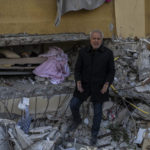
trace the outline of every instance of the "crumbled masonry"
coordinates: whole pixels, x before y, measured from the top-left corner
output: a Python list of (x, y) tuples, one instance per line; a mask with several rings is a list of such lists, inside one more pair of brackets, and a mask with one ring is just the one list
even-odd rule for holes
[[(92, 105), (90, 102), (90, 98), (84, 103), (80, 110), (82, 117), (82, 124), (76, 129), (78, 130), (68, 132), (67, 129), (71, 122), (71, 114), (69, 106), (69, 101), (71, 98), (75, 85), (73, 74), (74, 66), (79, 48), (85, 46), (86, 43), (81, 43), (68, 51), (69, 64), (71, 71), (71, 75), (65, 79), (63, 83), (56, 85), (51, 84), (48, 79), (32, 75), (24, 76), (13, 76), (7, 77), (1, 76), (0, 79), (0, 126), (0, 149), (7, 150), (11, 149), (16, 150), (77, 150), (81, 149), (108, 150), (145, 150), (150, 146), (148, 140), (150, 140), (150, 80), (149, 82), (150, 74), (150, 51), (145, 40), (136, 40), (128, 38), (127, 39), (104, 40), (104, 44), (112, 50), (114, 54), (115, 60), (116, 75), (113, 84), (114, 89), (110, 88), (110, 98), (108, 102), (104, 103), (103, 108), (103, 117), (97, 143), (95, 147), (90, 147), (90, 140), (93, 112)], [(25, 111), (18, 108), (18, 104), (22, 101), (24, 97), (29, 98), (29, 112), (32, 119), (29, 130), (27, 134), (17, 125), (19, 119), (20, 119), (25, 115)]]

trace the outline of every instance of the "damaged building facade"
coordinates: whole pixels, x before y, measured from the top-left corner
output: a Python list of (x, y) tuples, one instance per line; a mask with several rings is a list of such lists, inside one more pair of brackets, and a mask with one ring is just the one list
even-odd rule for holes
[[(28, 0), (24, 1), (16, 0), (2, 0), (0, 7), (0, 88), (0, 144), (0, 149), (5, 150), (13, 149), (18, 150), (51, 150), (55, 149), (64, 150), (88, 149), (117, 150), (145, 150), (149, 149), (150, 133), (150, 62), (150, 41), (149, 39), (150, 27), (149, 16), (150, 18), (149, 8), (150, 4), (149, 0), (128, 0), (124, 1), (118, 0), (96, 0), (98, 1), (87, 0), (70, 2), (69, 0), (64, 2), (59, 0), (56, 1), (52, 0)], [(112, 50), (114, 54), (116, 73), (114, 81), (110, 88), (110, 97), (108, 102), (104, 103), (103, 108), (103, 118), (97, 144), (94, 148), (90, 146), (90, 129), (92, 125), (93, 109), (88, 99), (81, 107), (82, 123), (76, 131), (68, 133), (67, 128), (71, 121), (71, 114), (69, 104), (75, 86), (74, 75), (74, 66), (79, 50), (84, 47), (89, 43), (89, 32), (95, 29), (101, 29), (104, 33), (104, 45)], [(59, 82), (52, 81), (52, 77), (43, 77), (33, 74), (33, 70), (49, 59), (54, 53), (48, 53), (51, 48), (58, 50), (60, 47), (64, 52), (61, 58), (56, 57), (56, 61), (62, 59), (67, 55), (68, 74)], [(50, 61), (48, 65), (52, 65)]]

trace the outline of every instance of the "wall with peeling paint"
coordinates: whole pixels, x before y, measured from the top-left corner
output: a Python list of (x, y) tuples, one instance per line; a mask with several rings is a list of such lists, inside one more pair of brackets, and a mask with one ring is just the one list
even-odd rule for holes
[[(66, 33), (77, 33), (81, 32), (88, 33), (94, 29), (101, 29), (104, 33), (106, 38), (108, 37), (112, 37), (112, 35), (116, 35), (124, 37), (132, 37), (136, 36), (140, 37), (144, 37), (150, 34), (150, 9), (149, 11), (150, 1), (148, 0), (114, 0), (110, 3), (106, 3), (100, 7), (96, 9), (91, 11), (83, 10), (75, 12), (70, 12), (62, 16), (61, 22), (59, 26), (55, 27), (54, 23), (55, 21), (57, 8), (56, 5), (56, 0), (27, 0), (23, 1), (17, 0), (0, 0), (1, 5), (0, 6), (0, 34), (15, 34), (19, 33), (38, 34), (43, 34)], [(113, 31), (110, 30), (110, 26), (112, 23), (114, 27)]]
[(106, 3), (102, 6), (92, 11), (86, 11), (84, 10), (76, 12), (70, 12), (66, 14), (62, 17), (60, 25), (57, 27), (54, 26), (54, 24), (56, 16), (56, 0), (23, 0), (25, 1), (19, 0), (0, 0), (0, 34), (15, 34), (19, 33), (38, 34), (43, 34), (64, 33), (75, 33), (82, 32), (89, 33), (91, 30), (96, 29), (101, 29), (104, 33), (106, 38), (107, 37), (111, 37), (112, 35), (112, 31), (110, 31), (109, 27), (110, 23), (115, 24), (114, 15), (114, 7), (113, 2), (107, 3)]
[(115, 8), (116, 24), (117, 34), (118, 36), (127, 37), (132, 37), (136, 36), (141, 37), (145, 37), (145, 1), (143, 0), (115, 0)]
[(146, 25), (145, 29), (146, 27), (146, 36), (150, 37), (150, 8), (149, 10), (150, 6), (150, 0), (145, 0), (145, 12), (146, 20), (145, 21)]

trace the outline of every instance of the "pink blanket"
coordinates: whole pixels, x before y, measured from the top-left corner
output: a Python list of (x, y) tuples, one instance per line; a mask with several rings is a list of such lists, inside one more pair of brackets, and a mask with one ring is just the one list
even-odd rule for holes
[(48, 57), (48, 60), (47, 60), (39, 66), (35, 68), (36, 69), (32, 72), (36, 75), (41, 77), (45, 77), (50, 79), (51, 83), (56, 84), (58, 84), (62, 82), (70, 73), (69, 67), (67, 61), (68, 63), (68, 58), (66, 54), (63, 51), (63, 50), (57, 47), (50, 47), (48, 52), (45, 54), (40, 55), (40, 57)]

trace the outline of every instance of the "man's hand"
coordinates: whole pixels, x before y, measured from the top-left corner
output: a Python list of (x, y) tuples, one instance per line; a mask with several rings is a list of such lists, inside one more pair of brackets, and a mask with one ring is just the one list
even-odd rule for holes
[(102, 94), (106, 93), (109, 85), (109, 82), (107, 82), (103, 85), (103, 89), (102, 87), (101, 92)]
[(81, 81), (77, 81), (77, 88), (80, 93), (84, 92), (84, 89), (82, 87)]

